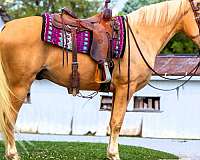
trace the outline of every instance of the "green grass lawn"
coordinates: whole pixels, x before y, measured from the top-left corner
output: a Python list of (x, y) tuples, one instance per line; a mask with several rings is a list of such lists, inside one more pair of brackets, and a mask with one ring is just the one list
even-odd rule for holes
[[(106, 160), (106, 149), (107, 145), (105, 144), (84, 143), (80, 143), (58, 142), (22, 142), (24, 143), (17, 144), (18, 151), (20, 152), (21, 158), (23, 160)], [(171, 160), (178, 159), (178, 157), (174, 156), (174, 155), (158, 151), (137, 147), (128, 146), (120, 145), (120, 151), (121, 159), (124, 160)], [(0, 160), (6, 160), (3, 158), (4, 154), (4, 149), (3, 142), (0, 142)]]

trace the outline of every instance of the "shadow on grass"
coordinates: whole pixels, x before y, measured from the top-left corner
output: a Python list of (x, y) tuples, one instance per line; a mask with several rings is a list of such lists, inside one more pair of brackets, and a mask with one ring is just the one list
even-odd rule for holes
[[(34, 145), (29, 145), (31, 144), (24, 141), (19, 143), (22, 143), (24, 147), (18, 143), (17, 147), (20, 154), (22, 160), (106, 160), (106, 149), (107, 145), (106, 144), (84, 143), (80, 143), (58, 142), (32, 142), (30, 143)], [(146, 148), (127, 146), (121, 145), (120, 148), (120, 155), (122, 160), (174, 160), (179, 158), (175, 156), (174, 155), (162, 152), (149, 149), (144, 149)], [(3, 142), (0, 142), (0, 159), (2, 160), (6, 160), (2, 158), (4, 155), (4, 147)], [(24, 148), (25, 146), (26, 150)]]

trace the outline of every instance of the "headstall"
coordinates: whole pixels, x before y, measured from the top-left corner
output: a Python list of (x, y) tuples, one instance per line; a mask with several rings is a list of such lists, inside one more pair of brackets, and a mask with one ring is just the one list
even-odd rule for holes
[(195, 17), (195, 20), (198, 26), (199, 32), (200, 34), (200, 2), (198, 2), (194, 0), (189, 0), (190, 3)]

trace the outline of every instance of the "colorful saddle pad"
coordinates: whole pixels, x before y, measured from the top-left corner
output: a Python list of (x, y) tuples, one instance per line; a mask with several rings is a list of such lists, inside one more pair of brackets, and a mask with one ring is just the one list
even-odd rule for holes
[[(72, 51), (72, 37), (70, 32), (67, 32), (63, 33), (62, 29), (57, 28), (53, 26), (52, 21), (52, 14), (46, 13), (43, 16), (43, 27), (41, 36), (42, 40), (53, 45), (55, 45), (59, 47), (63, 47), (64, 45), (64, 48), (70, 51)], [(112, 58), (118, 58), (123, 57), (124, 52), (125, 48), (126, 38), (126, 33), (125, 28), (124, 17), (120, 16), (116, 16), (118, 17), (114, 17), (116, 21), (119, 25), (120, 29), (120, 33), (118, 37), (113, 40), (112, 49), (113, 47), (113, 53)], [(82, 31), (77, 34), (77, 49), (79, 53), (89, 54), (92, 42), (92, 32), (90, 31)]]

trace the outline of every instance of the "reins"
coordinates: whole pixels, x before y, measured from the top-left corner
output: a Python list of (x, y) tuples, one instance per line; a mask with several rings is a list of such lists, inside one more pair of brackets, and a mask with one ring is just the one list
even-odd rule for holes
[[(135, 42), (137, 48), (143, 60), (149, 69), (156, 75), (164, 79), (169, 80), (180, 80), (186, 78), (188, 75), (191, 76), (180, 85), (174, 88), (170, 89), (164, 89), (156, 87), (150, 84), (147, 84), (151, 87), (158, 90), (165, 91), (171, 91), (176, 90), (183, 86), (191, 80), (194, 75), (196, 75), (197, 72), (200, 67), (200, 59), (199, 61), (195, 67), (186, 75), (178, 78), (169, 78), (162, 75), (156, 71), (150, 66), (142, 52), (140, 48), (136, 38), (130, 25), (128, 21), (128, 17), (126, 16), (127, 27), (128, 33), (128, 47), (130, 47), (129, 31), (130, 31), (133, 38)], [(199, 29), (199, 34), (200, 32), (200, 14), (196, 12), (200, 10), (200, 6), (199, 8), (198, 4), (196, 8), (192, 0), (189, 0), (195, 16), (195, 19)], [(131, 81), (128, 81), (128, 88), (129, 86), (129, 82)], [(130, 63), (130, 59), (128, 60), (129, 62), (127, 63)], [(128, 73), (128, 76), (130, 76), (130, 73)], [(128, 96), (129, 94), (129, 88), (128, 90)], [(127, 51), (130, 52), (130, 50)]]
[[(179, 88), (184, 86), (186, 84), (192, 79), (193, 75), (190, 76), (190, 77), (181, 84), (178, 86), (174, 88), (168, 89), (164, 89), (156, 87), (149, 83), (148, 84), (149, 86), (157, 90), (169, 92), (167, 91), (173, 91), (179, 89)], [(195, 75), (198, 70), (200, 66), (200, 63), (198, 63), (198, 67), (197, 65), (194, 73)]]
[[(173, 78), (168, 78), (162, 75), (153, 69), (149, 64), (143, 54), (140, 48), (136, 38), (131, 28), (129, 23), (127, 23), (127, 27), (129, 28), (128, 31), (129, 29), (131, 33), (135, 42), (137, 48), (143, 60), (150, 70), (156, 75), (164, 79), (169, 80), (180, 80), (185, 78), (189, 75), (191, 75), (195, 71), (198, 66), (199, 69), (200, 64), (200, 60), (198, 63), (187, 75), (177, 78), (171, 79)], [(126, 17), (127, 19), (129, 18), (127, 17)]]
[[(128, 44), (128, 85), (127, 98), (127, 102), (129, 100), (130, 92), (130, 53), (131, 49), (130, 48), (130, 34), (129, 36), (130, 26), (127, 30)], [(128, 17), (126, 19), (127, 24), (129, 24)]]

